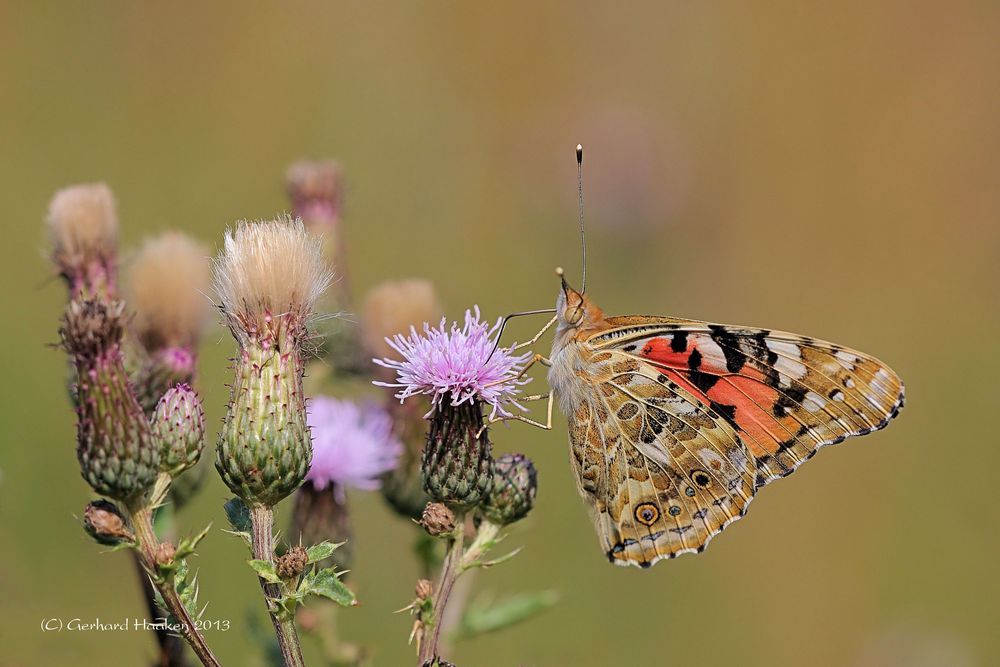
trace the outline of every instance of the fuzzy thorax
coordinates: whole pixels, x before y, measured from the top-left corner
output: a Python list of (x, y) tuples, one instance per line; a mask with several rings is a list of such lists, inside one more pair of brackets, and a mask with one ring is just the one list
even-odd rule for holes
[(72, 358), (76, 372), (78, 456), (83, 477), (98, 493), (123, 501), (131, 501), (151, 487), (158, 473), (159, 452), (153, 440), (150, 426), (132, 390), (123, 364), (120, 346), (123, 334), (124, 304), (118, 301), (106, 302), (100, 299), (72, 300), (67, 307), (60, 333), (63, 345)]
[(116, 290), (116, 254), (118, 227), (116, 205), (110, 189), (103, 183), (70, 186), (55, 193), (51, 201), (46, 219), (53, 261), (70, 289), (71, 295), (114, 297)]
[(280, 216), (273, 221), (239, 222), (235, 229), (227, 232), (223, 249), (215, 261), (214, 282), (226, 323), (241, 346), (257, 345), (265, 349), (274, 348), (283, 338), (295, 345), (301, 344), (309, 317), (317, 300), (333, 279), (326, 267), (318, 241), (307, 234), (300, 219)]

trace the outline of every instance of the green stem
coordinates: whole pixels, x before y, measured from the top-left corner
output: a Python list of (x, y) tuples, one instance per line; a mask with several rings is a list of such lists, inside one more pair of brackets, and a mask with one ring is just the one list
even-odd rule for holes
[[(294, 616), (282, 608), (279, 603), (282, 596), (280, 585), (267, 582), (261, 578), (260, 584), (264, 593), (268, 611), (273, 624), (285, 667), (304, 667), (304, 661), (294, 621)], [(250, 505), (250, 512), (252, 531), (252, 551), (255, 559), (273, 562), (273, 511), (271, 507), (260, 505)]]
[(432, 617), (426, 623), (421, 642), (418, 657), (418, 667), (431, 664), (438, 658), (438, 648), (445, 609), (457, 578), (462, 571), (461, 566), (463, 550), (465, 527), (465, 519), (464, 514), (458, 514), (455, 519), (455, 532), (450, 539), (437, 589), (434, 595)]
[(212, 652), (204, 637), (198, 629), (176, 591), (173, 581), (161, 581), (160, 577), (154, 575), (157, 567), (155, 555), (159, 541), (153, 528), (151, 505), (144, 503), (140, 507), (128, 507), (143, 565), (153, 584), (160, 593), (168, 610), (180, 622), (182, 635), (206, 667), (220, 667), (221, 664)]

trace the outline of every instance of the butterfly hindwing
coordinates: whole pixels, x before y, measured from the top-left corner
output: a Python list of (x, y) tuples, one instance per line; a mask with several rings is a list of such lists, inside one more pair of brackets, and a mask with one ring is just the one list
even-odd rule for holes
[(597, 395), (582, 403), (571, 421), (571, 456), (581, 494), (588, 499), (607, 555), (612, 562), (648, 566), (660, 559), (700, 551), (715, 534), (744, 514), (754, 492), (754, 464), (735, 429), (719, 415), (647, 363), (616, 351), (591, 357), (591, 379)]

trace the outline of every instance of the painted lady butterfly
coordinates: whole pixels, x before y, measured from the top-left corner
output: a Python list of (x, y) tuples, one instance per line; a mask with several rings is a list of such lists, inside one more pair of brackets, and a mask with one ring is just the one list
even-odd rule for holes
[[(571, 289), (563, 279), (553, 320), (539, 334), (557, 323), (551, 358), (534, 357), (549, 366), (548, 379), (552, 392), (549, 405), (549, 424), (553, 397), (568, 418), (571, 458), (580, 493), (590, 508), (606, 555), (612, 563), (648, 567), (659, 560), (702, 551), (715, 535), (744, 515), (756, 492), (767, 483), (792, 473), (821, 447), (884, 428), (904, 404), (903, 382), (890, 368), (871, 356), (830, 343), (788, 333), (665, 317), (608, 317), (582, 293)], [(581, 166), (581, 228), (582, 232), (582, 147), (577, 147), (577, 159)]]

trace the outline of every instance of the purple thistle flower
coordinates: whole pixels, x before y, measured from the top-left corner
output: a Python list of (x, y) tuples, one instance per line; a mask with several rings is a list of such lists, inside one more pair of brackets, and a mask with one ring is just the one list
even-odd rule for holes
[(374, 404), (359, 404), (352, 401), (320, 396), (309, 400), (308, 422), (312, 435), (313, 457), (306, 479), (321, 491), (332, 483), (341, 495), (345, 486), (366, 490), (379, 489), (379, 476), (395, 467), (404, 445), (393, 435), (393, 422), (388, 412)]
[(444, 317), (437, 329), (425, 323), (423, 336), (411, 326), (409, 336), (397, 335), (385, 341), (403, 357), (402, 361), (387, 358), (372, 360), (379, 365), (397, 372), (397, 383), (375, 381), (376, 385), (401, 389), (395, 396), (402, 401), (419, 393), (431, 396), (434, 409), (440, 407), (446, 397), (450, 397), (450, 406), (456, 406), (476, 400), (493, 406), (489, 418), (512, 416), (505, 403), (524, 409), (515, 399), (521, 387), (531, 379), (516, 377), (532, 354), (513, 355), (513, 347), (494, 349), (501, 319), (492, 327), (481, 321), (478, 305), (472, 311), (466, 310), (464, 327), (460, 329), (455, 322), (448, 331)]

